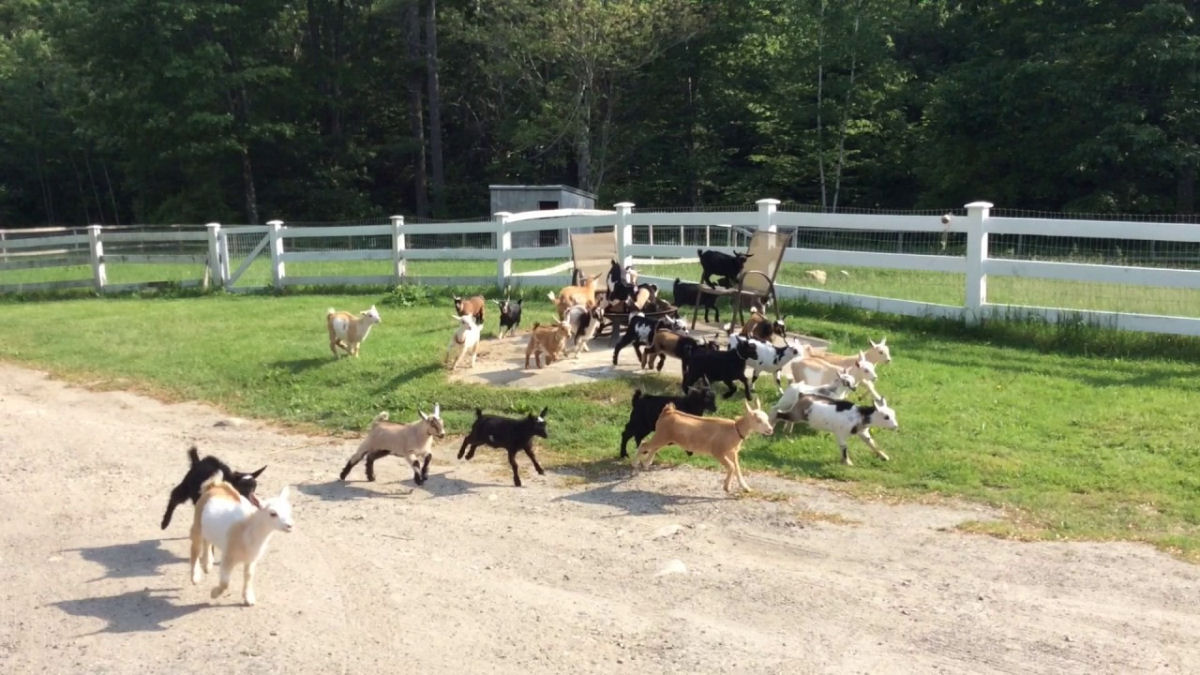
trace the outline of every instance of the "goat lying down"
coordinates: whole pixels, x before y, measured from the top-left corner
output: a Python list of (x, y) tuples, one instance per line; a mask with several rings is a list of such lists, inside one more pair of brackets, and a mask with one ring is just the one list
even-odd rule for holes
[(711, 455), (726, 469), (723, 485), (725, 491), (730, 492), (732, 479), (736, 476), (739, 486), (744, 490), (751, 490), (741, 473), (739, 455), (742, 444), (748, 436), (755, 432), (769, 436), (774, 430), (756, 398), (754, 408), (744, 402), (745, 412), (735, 420), (720, 418), (706, 418), (679, 412), (672, 403), (667, 403), (656, 422), (654, 435), (639, 445), (633, 463), (634, 468), (648, 468), (659, 450), (667, 445), (674, 444), (689, 451)]
[(377, 459), (392, 454), (402, 457), (413, 468), (415, 484), (420, 485), (427, 481), (429, 466), (432, 456), (431, 446), (433, 438), (442, 439), (445, 435), (443, 422), (440, 416), (440, 405), (435, 403), (432, 414), (428, 416), (418, 410), (420, 420), (407, 425), (388, 422), (388, 412), (380, 412), (374, 419), (367, 435), (341, 471), (339, 478), (344, 481), (354, 466), (365, 458), (367, 481), (375, 481), (374, 464)]

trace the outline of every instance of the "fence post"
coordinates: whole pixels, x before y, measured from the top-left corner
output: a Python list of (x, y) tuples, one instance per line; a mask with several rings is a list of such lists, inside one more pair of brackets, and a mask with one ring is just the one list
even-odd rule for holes
[(208, 238), (208, 271), (210, 282), (214, 287), (224, 288), (224, 278), (222, 274), (223, 267), (221, 261), (219, 240), (220, 242), (220, 224), (216, 222), (206, 223)]
[(494, 214), (497, 223), (497, 286), (500, 291), (504, 290), (512, 271), (512, 260), (511, 256), (512, 244), (512, 234), (508, 228), (508, 220), (513, 214), (509, 212), (498, 212)]
[(405, 256), (406, 244), (404, 230), (404, 217), (401, 215), (395, 215), (390, 217), (392, 228), (392, 246), (393, 274), (397, 285), (403, 282), (406, 275), (406, 261)]
[(765, 198), (756, 201), (758, 208), (758, 222), (757, 229), (773, 232), (778, 231), (774, 222), (774, 215), (781, 200), (770, 198)]
[(97, 293), (102, 293), (107, 283), (103, 249), (103, 245), (101, 239), (101, 232), (102, 226), (97, 224), (92, 224), (87, 227), (88, 232), (90, 257), (93, 270), (93, 278)]
[(967, 212), (967, 242), (965, 266), (966, 290), (965, 302), (966, 306), (965, 319), (968, 324), (977, 324), (982, 317), (982, 309), (987, 303), (987, 276), (985, 272), (985, 264), (988, 258), (988, 243), (987, 224), (993, 204), (985, 201), (977, 201), (965, 205)]
[(618, 257), (622, 268), (631, 266), (633, 257), (629, 250), (633, 245), (632, 228), (630, 217), (634, 203), (626, 201), (614, 204), (617, 214), (616, 232)]
[(283, 252), (283, 241), (282, 232), (283, 221), (279, 220), (272, 220), (267, 223), (269, 228), (270, 248), (273, 287), (278, 290), (282, 289), (285, 276), (285, 265), (282, 259)]
[(0, 262), (7, 262), (8, 256), (6, 241), (6, 232), (0, 229)]

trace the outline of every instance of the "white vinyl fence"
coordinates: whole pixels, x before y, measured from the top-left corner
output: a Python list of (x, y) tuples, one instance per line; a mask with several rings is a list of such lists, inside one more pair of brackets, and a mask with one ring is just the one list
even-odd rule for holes
[[(272, 221), (265, 226), (206, 226), (134, 229), (93, 226), (83, 229), (0, 230), (0, 293), (86, 287), (102, 293), (165, 283), (240, 291), (293, 286), (390, 285), (405, 283), (507, 288), (563, 285), (571, 282), (569, 233), (613, 230), (621, 263), (638, 265), (643, 277), (669, 289), (675, 277), (697, 280), (696, 249), (741, 250), (755, 229), (795, 232), (780, 275), (779, 295), (903, 315), (947, 317), (969, 321), (1032, 315), (1054, 321), (1070, 317), (1120, 329), (1200, 336), (1200, 224), (1034, 217), (994, 217), (989, 202), (970, 202), (945, 224), (939, 214), (814, 213), (781, 209), (779, 200), (762, 199), (756, 209), (701, 212), (635, 211), (633, 203), (617, 203), (614, 210), (564, 210), (496, 214), (491, 220), (408, 224), (401, 216), (359, 224), (302, 225)], [(108, 281), (113, 266), (141, 266), (162, 278), (164, 267), (188, 270), (169, 278)], [(1085, 300), (1107, 294), (1121, 310), (1095, 309)], [(820, 269), (829, 283), (803, 273)], [(656, 276), (658, 265), (668, 265), (666, 273)]]

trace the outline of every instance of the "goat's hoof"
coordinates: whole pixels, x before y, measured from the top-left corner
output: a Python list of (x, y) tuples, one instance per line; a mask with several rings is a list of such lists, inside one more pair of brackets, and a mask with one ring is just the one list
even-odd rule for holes
[(221, 586), (216, 586), (218, 587), (213, 588), (209, 595), (213, 599), (217, 598), (225, 592), (225, 588)]
[(252, 594), (248, 594), (243, 597), (246, 606), (254, 606), (256, 603), (256, 597)]

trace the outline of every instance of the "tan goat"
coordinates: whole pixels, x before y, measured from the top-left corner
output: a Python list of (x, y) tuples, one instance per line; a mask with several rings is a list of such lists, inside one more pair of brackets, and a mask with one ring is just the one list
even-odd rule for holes
[(659, 449), (671, 444), (678, 445), (686, 451), (711, 455), (727, 470), (723, 484), (725, 492), (730, 492), (732, 479), (735, 475), (742, 490), (751, 490), (741, 473), (739, 454), (742, 444), (749, 435), (755, 432), (765, 435), (772, 435), (773, 428), (756, 397), (754, 408), (745, 402), (745, 413), (735, 420), (699, 417), (678, 411), (672, 402), (667, 404), (658, 417), (653, 436), (640, 444), (633, 462), (634, 468), (648, 468)]
[(331, 352), (335, 357), (339, 356), (337, 349), (339, 347), (351, 356), (358, 357), (360, 343), (365, 340), (370, 331), (372, 324), (381, 323), (381, 317), (373, 304), (369, 309), (362, 312), (357, 318), (351, 312), (337, 311), (332, 308), (328, 309), (326, 317)]
[(599, 280), (604, 273), (599, 273), (587, 279), (586, 283), (581, 286), (572, 285), (563, 287), (558, 295), (548, 292), (548, 298), (555, 303), (557, 315), (560, 320), (564, 317), (567, 310), (574, 305), (580, 305), (590, 310), (596, 303), (596, 293)]
[[(870, 349), (859, 353), (868, 361), (875, 365), (891, 363), (890, 349), (886, 343), (886, 336), (877, 343), (869, 339)], [(843, 355), (830, 352), (823, 348), (813, 348), (812, 356), (845, 368), (850, 368), (858, 359), (860, 355)]]
[(482, 329), (484, 322), (484, 309), (486, 305), (486, 299), (481, 295), (477, 295), (469, 298), (463, 298), (458, 296), (454, 296), (454, 301), (455, 311), (458, 316), (468, 315), (473, 317), (477, 325)]
[(545, 366), (557, 359), (565, 356), (566, 344), (571, 332), (570, 324), (566, 320), (544, 325), (535, 323), (531, 329), (525, 355), (525, 369), (529, 369), (529, 361), (532, 354), (538, 369), (543, 367), (541, 358), (544, 353), (546, 357)]

